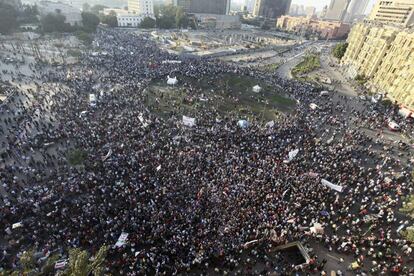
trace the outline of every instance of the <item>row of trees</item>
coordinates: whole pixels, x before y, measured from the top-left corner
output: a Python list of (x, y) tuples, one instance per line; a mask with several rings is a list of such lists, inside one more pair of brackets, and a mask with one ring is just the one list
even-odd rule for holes
[(5, 1), (0, 1), (0, 34), (9, 34), (18, 29), (20, 25), (25, 24), (38, 22), (37, 15), (38, 15), (38, 11), (36, 6), (27, 5), (23, 5), (22, 9), (16, 9), (16, 7), (10, 4)]
[[(104, 275), (104, 271), (106, 258), (109, 247), (107, 246), (102, 246), (96, 254), (95, 256), (91, 257), (87, 251), (75, 248), (69, 250), (69, 257), (65, 269), (58, 274), (62, 276), (85, 276), (92, 275), (99, 276)], [(57, 253), (50, 256), (41, 264), (35, 259), (35, 250), (31, 249), (23, 253), (20, 258), (20, 266), (12, 271), (3, 271), (0, 275), (9, 276), (30, 275), (34, 276), (47, 275), (55, 275), (55, 263), (61, 258)]]
[(157, 6), (154, 8), (155, 18), (157, 19), (150, 18), (148, 17), (143, 19), (140, 26), (142, 28), (154, 28), (156, 27), (162, 29), (185, 28), (191, 28), (195, 29), (196, 27), (195, 21), (186, 14), (181, 7), (177, 7), (170, 5), (166, 5), (162, 6)]

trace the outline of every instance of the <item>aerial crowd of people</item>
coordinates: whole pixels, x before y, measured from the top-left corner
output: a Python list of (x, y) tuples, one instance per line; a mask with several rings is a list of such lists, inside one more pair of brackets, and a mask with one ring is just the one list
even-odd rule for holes
[[(413, 125), (398, 116), (397, 109), (332, 93), (328, 97), (320, 95), (320, 89), (306, 83), (280, 78), (277, 74), (248, 67), (240, 67), (213, 59), (176, 56), (161, 50), (148, 35), (100, 30), (95, 38), (94, 49), (84, 54), (80, 63), (42, 71), (42, 65), (31, 65), (32, 78), (23, 79), (37, 84), (27, 89), (24, 84), (10, 89), (13, 96), (1, 105), (0, 116), (2, 143), (0, 179), (0, 228), (1, 234), (0, 266), (6, 270), (20, 267), (19, 258), (23, 251), (33, 248), (44, 257), (56, 252), (66, 257), (69, 248), (80, 247), (94, 254), (104, 244), (110, 246), (106, 264), (106, 271), (115, 275), (139, 275), (191, 273), (212, 273), (243, 275), (266, 275), (274, 272), (284, 275), (316, 273), (326, 276), (326, 257), (311, 249), (313, 244), (321, 244), (328, 251), (348, 257), (355, 273), (377, 275), (410, 275), (414, 273), (412, 244), (401, 235), (401, 230), (408, 227), (410, 219), (398, 211), (404, 196), (413, 193), (411, 149), (402, 142), (391, 143), (387, 139), (386, 123), (390, 118), (400, 124), (402, 133), (413, 135)], [(256, 78), (259, 83), (278, 87), (296, 102), (296, 109), (273, 123), (251, 120), (249, 127), (243, 128), (236, 124), (240, 118), (233, 114), (223, 114), (213, 106), (200, 110), (194, 127), (182, 125), (182, 110), (178, 109), (165, 119), (150, 111), (145, 91), (153, 80), (166, 80), (167, 76), (186, 77), (186, 88), (207, 76), (218, 79), (228, 73)], [(309, 251), (310, 260), (305, 264), (295, 266), (280, 252), (274, 252), (274, 247), (299, 240)], [(70, 164), (67, 157), (75, 152), (80, 164)], [(341, 192), (323, 184), (322, 180), (342, 187)], [(91, 106), (89, 96), (93, 92), (97, 97), (97, 106)], [(128, 234), (126, 240), (116, 243), (122, 233)], [(188, 93), (201, 93), (196, 89), (188, 89)], [(340, 268), (336, 274), (343, 275), (346, 271)], [(317, 232), (310, 230), (320, 224)], [(215, 95), (202, 94), (208, 98)]]

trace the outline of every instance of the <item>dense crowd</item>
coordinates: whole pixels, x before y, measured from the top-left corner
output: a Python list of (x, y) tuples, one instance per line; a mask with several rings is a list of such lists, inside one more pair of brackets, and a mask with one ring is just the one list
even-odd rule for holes
[[(2, 143), (0, 181), (5, 196), (0, 209), (0, 230), (4, 238), (0, 255), (2, 267), (9, 269), (18, 267), (21, 252), (33, 247), (44, 255), (58, 251), (65, 256), (68, 248), (80, 247), (95, 253), (103, 243), (111, 246), (105, 267), (116, 275), (167, 274), (214, 270), (221, 275), (230, 272), (245, 275), (276, 272), (289, 276), (293, 271), (324, 272), (324, 263), (314, 253), (306, 266), (289, 266), (281, 255), (268, 253), (270, 249), (287, 242), (300, 241), (307, 246), (315, 242), (322, 244), (331, 251), (345, 253), (358, 263), (358, 270), (377, 275), (392, 273), (404, 275), (414, 273), (411, 244), (395, 231), (408, 219), (395, 211), (402, 202), (402, 196), (413, 192), (409, 149), (399, 154), (401, 144), (385, 145), (382, 132), (388, 118), (394, 118), (408, 135), (413, 135), (412, 125), (402, 120), (393, 108), (381, 108), (373, 104), (340, 96), (320, 97), (319, 90), (310, 85), (280, 78), (275, 74), (248, 67), (241, 68), (215, 60), (178, 57), (160, 50), (148, 36), (118, 32), (100, 31), (95, 40), (96, 52), (85, 54), (80, 65), (66, 66), (40, 76), (36, 87), (26, 92), (18, 90), (11, 101), (1, 106)], [(212, 107), (199, 112), (196, 127), (190, 128), (182, 125), (180, 111), (172, 112), (168, 119), (161, 119), (146, 107), (145, 92), (151, 81), (173, 75), (189, 77), (196, 82), (206, 76), (218, 79), (226, 73), (252, 77), (267, 85), (277, 86), (297, 102), (296, 111), (283, 117), (271, 127), (258, 120), (245, 129), (240, 128), (234, 115), (224, 115)], [(66, 161), (69, 149), (80, 149), (87, 154), (82, 166), (73, 167)], [(321, 184), (322, 178), (345, 188), (339, 193)], [(98, 94), (98, 106), (91, 109), (88, 99), (89, 92)], [(121, 233), (128, 233), (127, 243), (118, 247), (113, 246)], [(309, 233), (316, 222), (322, 225), (323, 233)], [(289, 153), (297, 149), (299, 153), (289, 160)], [(167, 63), (162, 61), (178, 59), (182, 63)], [(320, 107), (315, 110), (308, 107), (312, 102)], [(12, 225), (19, 222), (24, 226), (13, 229)]]

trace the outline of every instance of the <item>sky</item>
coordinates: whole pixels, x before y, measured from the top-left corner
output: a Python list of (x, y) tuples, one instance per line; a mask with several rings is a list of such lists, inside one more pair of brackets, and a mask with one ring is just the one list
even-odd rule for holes
[[(331, 0), (292, 0), (292, 4), (297, 4), (307, 6), (312, 6), (316, 7), (317, 10), (322, 10), (325, 5), (329, 5), (330, 1)], [(371, 2), (367, 9), (368, 10), (370, 10), (370, 8), (376, 0), (371, 0)]]

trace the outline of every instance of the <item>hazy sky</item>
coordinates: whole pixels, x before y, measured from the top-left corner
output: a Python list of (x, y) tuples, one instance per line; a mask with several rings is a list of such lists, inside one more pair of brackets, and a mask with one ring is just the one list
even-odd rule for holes
[[(316, 7), (317, 10), (322, 10), (322, 9), (325, 5), (329, 5), (330, 1), (331, 0), (292, 0), (293, 5), (294, 4), (298, 4), (306, 6), (312, 6)], [(370, 6), (377, 0), (371, 0), (371, 2), (368, 8), (370, 11)]]

